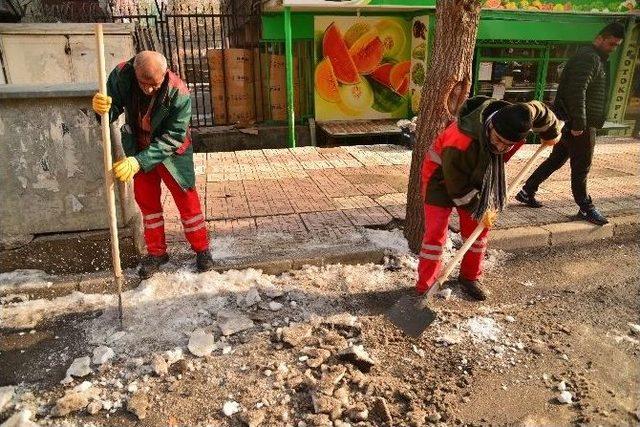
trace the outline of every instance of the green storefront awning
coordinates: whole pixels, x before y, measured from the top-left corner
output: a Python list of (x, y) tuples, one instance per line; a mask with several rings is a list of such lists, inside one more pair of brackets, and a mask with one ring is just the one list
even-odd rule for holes
[[(556, 13), (545, 12), (502, 11), (482, 10), (478, 33), (478, 40), (554, 41), (561, 42), (590, 42), (605, 24), (616, 20), (627, 19), (629, 15), (623, 14)], [(302, 12), (292, 13), (292, 33), (293, 39), (313, 39), (314, 15), (356, 15), (355, 11), (347, 12), (337, 10), (332, 12)], [(279, 41), (284, 40), (284, 21), (282, 13), (268, 13), (262, 15), (263, 30), (262, 35), (262, 40)], [(369, 16), (377, 15), (402, 16), (409, 16), (433, 14), (433, 10), (426, 9), (421, 11), (394, 12), (388, 11), (373, 12), (369, 11), (361, 14)]]

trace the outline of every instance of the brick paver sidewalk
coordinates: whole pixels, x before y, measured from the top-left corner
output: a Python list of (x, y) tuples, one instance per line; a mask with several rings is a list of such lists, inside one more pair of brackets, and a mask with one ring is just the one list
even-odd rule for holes
[[(217, 153), (195, 154), (198, 189), (204, 202), (209, 231), (214, 236), (278, 231), (302, 237), (309, 234), (333, 234), (360, 226), (384, 226), (394, 219), (403, 220), (405, 215), (406, 192), (411, 152), (402, 147), (390, 145), (375, 145), (328, 148), (303, 147), (294, 149), (272, 149)], [(597, 207), (608, 217), (640, 212), (640, 143), (634, 139), (601, 138), (598, 142), (589, 181), (589, 189)], [(512, 203), (499, 221), (498, 228), (555, 223), (570, 221), (577, 211), (570, 192), (568, 163), (542, 186), (539, 197), (546, 207), (539, 209), (531, 209)], [(184, 240), (176, 208), (166, 190), (164, 196), (165, 221), (170, 241)], [(507, 173), (512, 178), (535, 151), (536, 146), (526, 145), (508, 162)]]

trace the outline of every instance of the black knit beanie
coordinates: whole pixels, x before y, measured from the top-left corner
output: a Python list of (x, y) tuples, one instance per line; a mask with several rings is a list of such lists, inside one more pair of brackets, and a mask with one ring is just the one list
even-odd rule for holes
[(521, 141), (527, 136), (532, 127), (531, 114), (528, 107), (521, 103), (518, 103), (506, 106), (497, 111), (491, 118), (491, 122), (495, 131), (503, 138), (514, 143)]

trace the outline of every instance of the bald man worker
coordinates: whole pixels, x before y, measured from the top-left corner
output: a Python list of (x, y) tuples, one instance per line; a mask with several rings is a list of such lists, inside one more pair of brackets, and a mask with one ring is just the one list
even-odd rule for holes
[(209, 249), (207, 227), (196, 188), (192, 146), (189, 125), (191, 114), (191, 102), (188, 88), (178, 76), (168, 70), (166, 58), (158, 52), (142, 51), (129, 61), (121, 63), (110, 73), (107, 83), (107, 94), (97, 92), (93, 98), (92, 106), (97, 115), (108, 112), (111, 123), (124, 113), (126, 122), (121, 129), (122, 143), (126, 157), (115, 162), (113, 168), (114, 176), (125, 183), (133, 179), (135, 199), (142, 213), (147, 254), (142, 260), (139, 270), (140, 277), (147, 278), (159, 270), (160, 266), (168, 261), (161, 196), (161, 181), (169, 189), (179, 211), (186, 239), (195, 253), (197, 269), (202, 272), (213, 268), (213, 261)]

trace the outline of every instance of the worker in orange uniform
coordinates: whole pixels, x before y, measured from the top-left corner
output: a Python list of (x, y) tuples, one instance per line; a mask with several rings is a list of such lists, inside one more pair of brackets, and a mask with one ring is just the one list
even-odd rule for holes
[(428, 291), (437, 279), (441, 266), (441, 258), (447, 236), (449, 218), (453, 208), (457, 209), (460, 219), (460, 226), (463, 239), (468, 238), (481, 220), (486, 227), (463, 258), (460, 269), (459, 281), (463, 289), (477, 300), (485, 300), (490, 293), (482, 282), (483, 260), (487, 245), (487, 235), (497, 215), (505, 205), (506, 189), (504, 164), (523, 144), (527, 135), (532, 131), (539, 135), (543, 144), (552, 145), (559, 141), (563, 124), (546, 105), (538, 101), (514, 104), (482, 96), (476, 96), (466, 101), (461, 108), (457, 120), (446, 128), (437, 138), (426, 154), (422, 167), (422, 188), (424, 197), (425, 232), (419, 257), (417, 291), (422, 294)]

